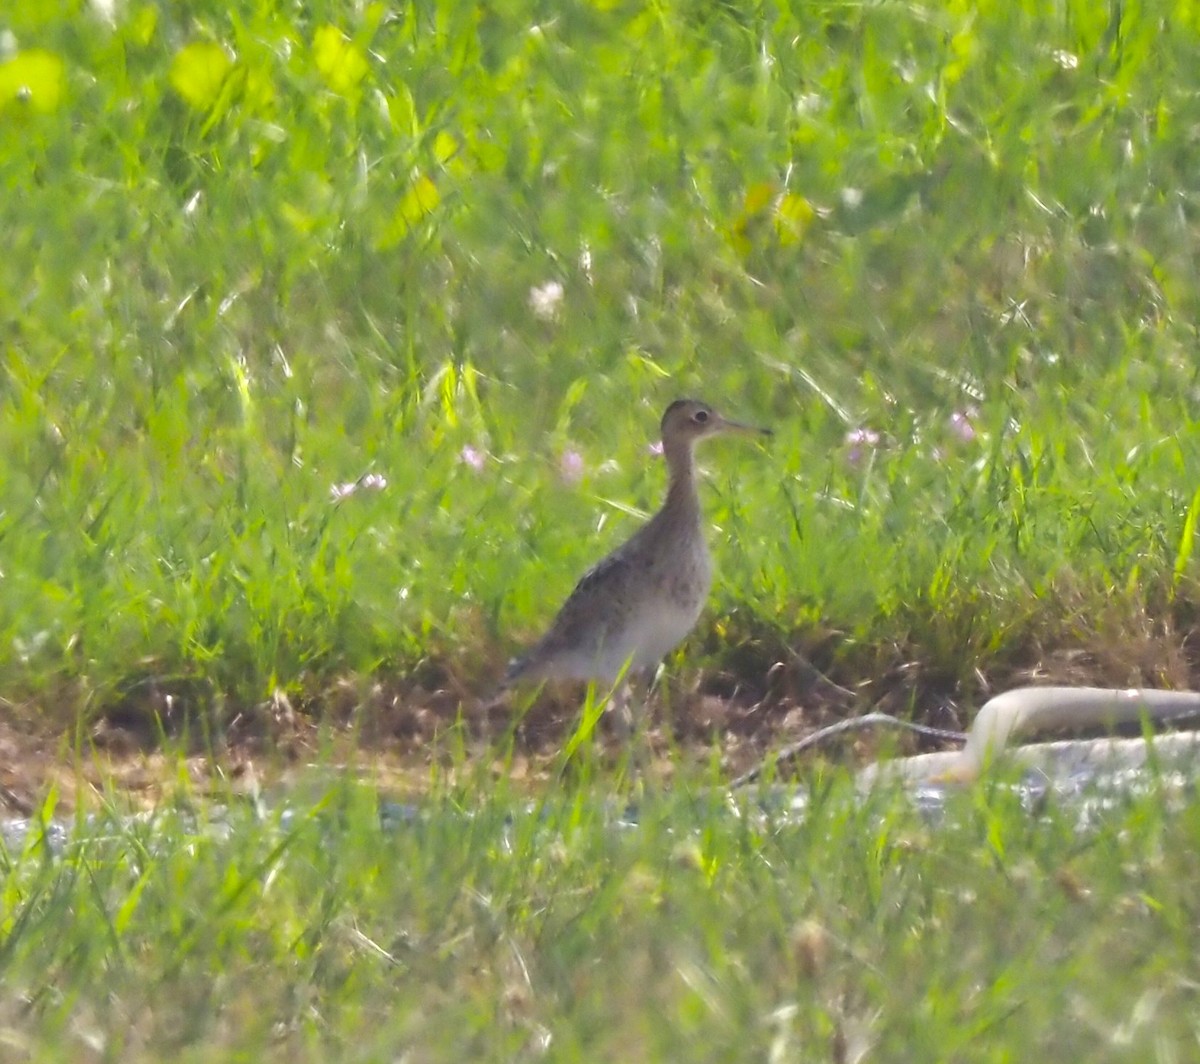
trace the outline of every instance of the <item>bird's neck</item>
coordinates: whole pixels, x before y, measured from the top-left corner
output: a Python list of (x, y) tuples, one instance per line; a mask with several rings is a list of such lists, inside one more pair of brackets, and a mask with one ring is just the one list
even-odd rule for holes
[(696, 475), (692, 447), (688, 442), (664, 447), (664, 456), (667, 462), (669, 481), (665, 507), (671, 511), (699, 515), (699, 503), (696, 485)]

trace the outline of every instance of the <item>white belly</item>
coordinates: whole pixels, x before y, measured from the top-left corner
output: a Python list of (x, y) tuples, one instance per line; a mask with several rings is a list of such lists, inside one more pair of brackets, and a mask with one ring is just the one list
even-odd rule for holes
[(684, 640), (695, 625), (704, 607), (711, 582), (711, 566), (707, 552), (701, 543), (691, 559), (691, 568), (679, 571), (677, 585), (668, 581), (664, 587), (655, 580), (648, 580), (646, 594), (628, 614), (619, 631), (611, 632), (601, 653), (600, 673), (613, 679), (628, 665), (630, 671), (654, 667)]

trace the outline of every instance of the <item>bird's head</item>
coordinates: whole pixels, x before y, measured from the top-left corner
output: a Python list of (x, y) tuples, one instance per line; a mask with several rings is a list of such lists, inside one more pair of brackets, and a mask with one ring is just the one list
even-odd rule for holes
[(694, 399), (677, 399), (667, 408), (662, 419), (661, 428), (664, 447), (670, 447), (675, 441), (692, 443), (700, 439), (719, 434), (732, 433), (766, 436), (772, 435), (771, 430), (745, 424), (727, 419), (705, 402)]

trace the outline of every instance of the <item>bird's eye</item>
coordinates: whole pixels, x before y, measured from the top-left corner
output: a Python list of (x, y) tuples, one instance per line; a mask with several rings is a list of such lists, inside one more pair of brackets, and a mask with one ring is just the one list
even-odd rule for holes
[(709, 413), (705, 410), (701, 409), (696, 411), (693, 415), (693, 420), (698, 423), (704, 423), (708, 421), (709, 417)]

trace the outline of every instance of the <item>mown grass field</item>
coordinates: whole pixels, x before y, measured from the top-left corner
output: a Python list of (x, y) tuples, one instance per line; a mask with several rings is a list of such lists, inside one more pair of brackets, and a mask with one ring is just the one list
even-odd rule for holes
[(5, 1060), (551, 1061), (832, 1061), (1189, 1060), (1197, 1048), (1197, 804), (1168, 810), (1157, 792), (1109, 813), (1101, 823), (1081, 831), (1069, 811), (1034, 818), (1003, 791), (959, 797), (947, 822), (931, 826), (896, 796), (862, 804), (842, 780), (826, 779), (802, 825), (733, 816), (718, 789), (705, 796), (675, 788), (643, 803), (637, 828), (614, 827), (599, 798), (611, 785), (597, 780), (527, 811), (507, 787), (443, 791), (426, 805), (426, 820), (381, 831), (372, 792), (343, 786), (283, 827), (235, 809), (229, 839), (207, 837), (186, 812), (161, 812), (155, 824), (94, 828), (104, 838), (53, 861), (35, 844), (5, 865), (0, 1038)]
[[(1185, 1060), (1195, 1054), (1196, 815), (1147, 798), (1082, 834), (1069, 815), (1034, 820), (998, 793), (965, 797), (950, 827), (931, 830), (901, 805), (861, 809), (835, 777), (802, 827), (738, 821), (689, 796), (725, 777), (730, 723), (769, 745), (808, 703), (803, 657), (871, 703), (949, 721), (996, 687), (1030, 675), (1121, 684), (1197, 685), (1197, 272), (1200, 7), (1190, 1), (774, 4), (495, 1), (486, 5), (46, 0), (0, 11), (0, 692), (6, 729), (68, 737), (66, 755), (117, 731), (219, 751), (226, 740), (338, 726), (416, 757), (435, 812), (419, 827), (381, 834), (371, 797), (348, 786), (282, 832), (248, 822), (225, 843), (192, 839), (184, 823), (51, 860), (38, 848), (10, 856), (3, 882), (1, 1055), (19, 1059), (376, 1059)], [(664, 405), (687, 393), (777, 431), (768, 447), (715, 443), (703, 453), (719, 583), (701, 626), (669, 666), (667, 732), (694, 755), (627, 833), (602, 821), (603, 797), (627, 785), (589, 761), (531, 817), (485, 750), (507, 727), (486, 705), (507, 657), (538, 633), (580, 572), (657, 505), (664, 471), (648, 449)], [(575, 720), (570, 692), (520, 736), (517, 743), (554, 751)]]

